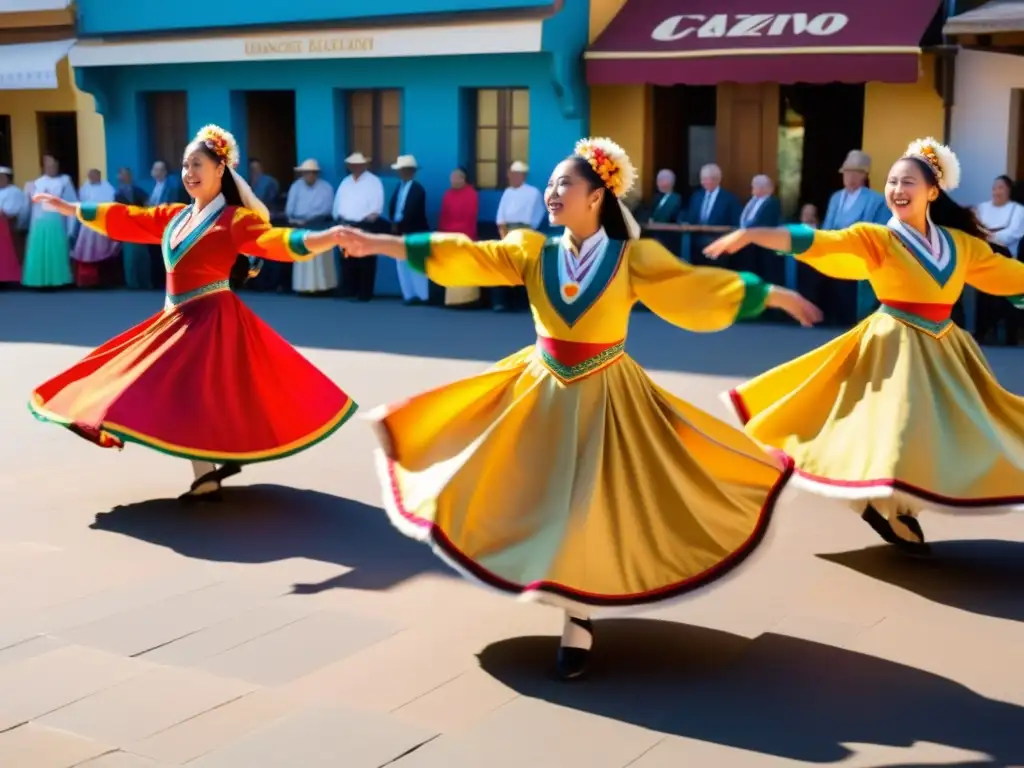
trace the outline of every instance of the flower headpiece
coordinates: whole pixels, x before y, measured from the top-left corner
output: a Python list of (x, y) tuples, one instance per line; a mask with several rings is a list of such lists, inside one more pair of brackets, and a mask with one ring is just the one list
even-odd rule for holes
[(200, 129), (196, 136), (196, 140), (201, 141), (231, 168), (236, 168), (239, 163), (239, 152), (237, 142), (232, 134), (219, 126), (211, 124)]
[(956, 155), (949, 147), (942, 144), (932, 137), (928, 137), (914, 141), (909, 146), (903, 157), (914, 157), (925, 161), (934, 173), (939, 187), (947, 193), (956, 189), (959, 185), (961, 173), (960, 163)]
[(574, 154), (586, 160), (616, 198), (620, 199), (627, 195), (634, 185), (637, 173), (625, 150), (609, 138), (593, 138), (581, 139), (575, 146)]

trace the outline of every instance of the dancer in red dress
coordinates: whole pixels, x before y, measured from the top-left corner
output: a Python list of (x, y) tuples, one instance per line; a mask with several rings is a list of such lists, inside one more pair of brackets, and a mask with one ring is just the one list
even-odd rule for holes
[(161, 244), (167, 275), (167, 295), (164, 310), (98, 348), (68, 370), (38, 387), (32, 394), (30, 409), (38, 418), (59, 424), (103, 447), (120, 447), (132, 441), (192, 461), (196, 480), (181, 500), (219, 500), (221, 480), (238, 473), (242, 464), (279, 459), (311, 447), (336, 431), (357, 409), (351, 398), (247, 308), (229, 287), (229, 278), (239, 254), (277, 261), (304, 261), (337, 245), (338, 229), (320, 232), (270, 227), (266, 210), (234, 170), (238, 150), (230, 133), (208, 125), (185, 150), (181, 177), (193, 203), (142, 208), (118, 204), (71, 204), (46, 194), (35, 197), (65, 215), (76, 215), (84, 225), (113, 239), (144, 244)]

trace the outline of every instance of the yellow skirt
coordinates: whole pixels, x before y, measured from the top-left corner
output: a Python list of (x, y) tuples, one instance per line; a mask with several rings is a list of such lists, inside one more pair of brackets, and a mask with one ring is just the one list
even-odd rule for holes
[(1024, 505), (1024, 399), (1001, 388), (973, 338), (952, 323), (926, 328), (882, 311), (824, 346), (763, 374), (727, 394), (748, 435), (764, 445), (781, 451), (795, 463), (794, 486), (830, 497), (866, 503), (889, 500), (914, 512), (918, 509), (1005, 512)]
[(377, 455), (387, 512), (401, 532), (432, 544), (436, 553), (465, 576), (507, 593), (568, 608), (577, 605), (612, 607), (646, 604), (680, 596), (725, 575), (746, 558), (763, 539), (777, 496), (790, 473), (788, 464), (765, 452), (743, 433), (658, 388), (632, 359), (623, 354), (608, 366), (568, 384), (554, 376), (532, 346), (503, 360), (487, 372), (423, 394), (373, 415), (383, 448)]

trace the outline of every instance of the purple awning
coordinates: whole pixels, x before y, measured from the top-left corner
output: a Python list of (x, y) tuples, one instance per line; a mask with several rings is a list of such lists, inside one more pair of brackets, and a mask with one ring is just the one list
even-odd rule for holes
[(904, 0), (900, 4), (887, 0), (779, 0), (628, 0), (586, 53), (587, 80), (592, 84), (652, 83), (660, 85), (771, 82), (916, 82), (919, 72), (920, 40), (940, 5), (940, 0)]

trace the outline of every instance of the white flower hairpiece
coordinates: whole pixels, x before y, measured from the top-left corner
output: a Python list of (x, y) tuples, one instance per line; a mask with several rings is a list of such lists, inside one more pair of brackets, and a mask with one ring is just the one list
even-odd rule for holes
[(961, 167), (957, 156), (949, 147), (942, 144), (932, 137), (928, 137), (912, 142), (907, 149), (904, 157), (915, 157), (927, 162), (935, 174), (939, 187), (947, 193), (953, 191), (959, 186), (961, 174)]
[(592, 137), (578, 141), (573, 154), (585, 159), (615, 197), (620, 199), (627, 195), (635, 183), (637, 172), (628, 155), (622, 147), (608, 138)]
[(196, 139), (203, 142), (231, 168), (236, 168), (240, 160), (238, 146), (234, 136), (228, 131), (214, 124), (209, 124), (200, 129), (196, 135)]

